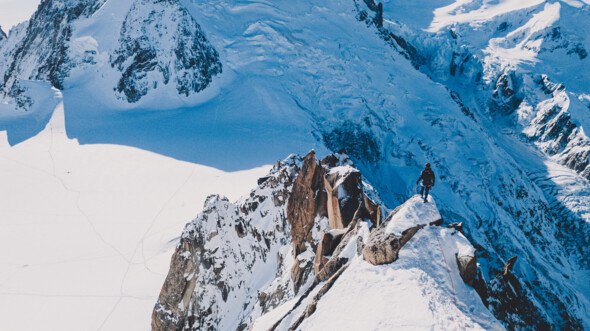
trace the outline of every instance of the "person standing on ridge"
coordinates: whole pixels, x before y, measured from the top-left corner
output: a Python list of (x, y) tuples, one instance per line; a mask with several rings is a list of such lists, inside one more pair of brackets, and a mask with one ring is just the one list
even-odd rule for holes
[(421, 196), (424, 200), (425, 204), (427, 201), (428, 195), (431, 188), (435, 183), (435, 176), (430, 166), (430, 163), (426, 163), (425, 168), (421, 173), (421, 174), (416, 184), (417, 185), (422, 181), (421, 191), (420, 192)]

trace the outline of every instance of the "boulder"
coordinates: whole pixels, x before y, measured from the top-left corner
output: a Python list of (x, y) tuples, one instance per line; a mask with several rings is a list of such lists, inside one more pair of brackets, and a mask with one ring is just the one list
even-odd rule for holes
[(386, 227), (387, 223), (383, 223), (380, 227), (374, 229), (371, 233), (362, 251), (365, 260), (374, 265), (387, 264), (397, 260), (399, 251), (419, 230), (425, 227), (425, 225), (418, 225), (403, 231), (399, 237), (392, 233), (386, 233)]
[(363, 249), (363, 256), (365, 260), (374, 265), (388, 264), (394, 261), (398, 258), (398, 253), (401, 247), (399, 240), (399, 237), (392, 233), (379, 232), (379, 233), (370, 236), (369, 241)]
[(477, 274), (477, 256), (471, 256), (467, 255), (465, 256), (461, 256), (457, 255), (456, 258), (457, 264), (459, 269), (460, 275), (464, 282), (473, 288), (475, 283)]

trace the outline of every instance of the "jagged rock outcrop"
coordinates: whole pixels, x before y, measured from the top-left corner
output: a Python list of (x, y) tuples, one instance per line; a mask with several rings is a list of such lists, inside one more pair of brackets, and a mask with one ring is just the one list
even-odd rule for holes
[(462, 222), (458, 222), (456, 223), (452, 223), (447, 225), (447, 228), (452, 228), (464, 234), (463, 229), (463, 224)]
[[(11, 36), (11, 48), (4, 53), (7, 61), (0, 61), (0, 97), (6, 100), (14, 100), (19, 108), (29, 110), (33, 104), (35, 96), (26, 94), (27, 90), (19, 80), (49, 81), (57, 89), (67, 88), (66, 79), (76, 72), (74, 68), (84, 71), (107, 84), (116, 84), (113, 88), (115, 96), (127, 103), (135, 103), (151, 91), (170, 84), (177, 94), (187, 97), (201, 91), (211, 84), (214, 77), (223, 71), (217, 50), (210, 44), (200, 26), (178, 0), (133, 0), (122, 22), (114, 17), (108, 26), (119, 33), (119, 41), (111, 46), (104, 43), (101, 36), (88, 31), (82, 36), (77, 35), (78, 22), (99, 26), (106, 24), (102, 15), (94, 15), (100, 8), (109, 7), (106, 0), (48, 0), (41, 3), (22, 34)], [(2, 33), (0, 40), (6, 36)]]
[[(284, 295), (279, 292), (289, 291), (288, 287), (280, 286), (267, 290), (264, 295), (259, 295), (260, 288), (252, 286), (262, 279), (273, 280), (277, 275), (267, 272), (268, 265), (278, 264), (278, 270), (286, 261), (276, 258), (281, 256), (279, 249), (286, 245), (290, 245), (289, 228), (285, 211), (286, 200), (275, 199), (271, 196), (282, 196), (285, 192), (289, 192), (299, 171), (301, 158), (293, 157), (282, 162), (276, 167), (272, 169), (268, 179), (250, 193), (249, 197), (239, 205), (231, 203), (226, 199), (218, 196), (210, 196), (205, 203), (205, 208), (193, 222), (187, 224), (171, 262), (169, 272), (153, 311), (152, 322), (152, 330), (233, 329), (239, 328), (248, 321), (238, 318), (244, 309), (250, 311), (257, 309), (261, 311), (269, 305), (277, 304), (276, 299), (281, 300)], [(240, 301), (239, 305), (231, 304), (236, 301)]]
[[(350, 170), (338, 179), (345, 182), (350, 174), (357, 174), (358, 184), (362, 185), (360, 175), (344, 154), (331, 155), (337, 162), (317, 162), (313, 150), (304, 159), (294, 156), (277, 164), (268, 176), (262, 177), (258, 182), (258, 188), (252, 191), (249, 197), (238, 205), (218, 196), (212, 196), (207, 199), (203, 212), (186, 227), (171, 263), (169, 272), (153, 312), (152, 323), (153, 330), (171, 330), (225, 328), (244, 329), (255, 318), (293, 297), (304, 288), (306, 294), (311, 288), (333, 276), (351, 259), (350, 253), (358, 254), (358, 248), (348, 248), (362, 240), (361, 231), (368, 231), (368, 224), (377, 224), (380, 206), (363, 194), (361, 186), (354, 196), (359, 205), (346, 229), (329, 229), (326, 204), (328, 200), (317, 196), (322, 192), (325, 175), (332, 169), (346, 165)], [(238, 305), (240, 311), (247, 311), (236, 320)], [(338, 197), (344, 202), (346, 198), (342, 190)], [(255, 284), (268, 284), (263, 288), (251, 287)], [(223, 317), (233, 316), (231, 321)], [(277, 273), (268, 272), (269, 268)]]
[(304, 157), (302, 166), (299, 174), (295, 182), (287, 203), (287, 215), (291, 228), (291, 234), (293, 242), (293, 246), (294, 256), (298, 255), (306, 250), (306, 244), (313, 243), (312, 232), (315, 216), (325, 216), (320, 214), (322, 202), (325, 200), (321, 197), (323, 194), (323, 180), (324, 170), (317, 162), (315, 158), (315, 152), (312, 151)]
[(322, 282), (327, 280), (340, 270), (349, 261), (352, 256), (343, 256), (343, 251), (351, 242), (357, 238), (362, 238), (358, 236), (361, 226), (363, 226), (362, 222), (362, 217), (359, 216), (354, 218), (347, 228), (342, 238), (339, 243), (330, 254), (330, 257), (316, 273), (315, 280), (317, 282)]
[(415, 234), (415, 233), (426, 225), (420, 225), (408, 229), (402, 233), (401, 237), (393, 233), (387, 231), (386, 226), (382, 226), (372, 231), (370, 236), (362, 251), (365, 260), (374, 265), (389, 264), (396, 260), (397, 260), (399, 251)]
[(503, 271), (499, 273), (496, 277), (489, 282), (488, 287), (489, 298), (488, 296), (489, 307), (493, 312), (497, 318), (507, 322), (510, 330), (526, 329), (547, 330), (551, 329), (550, 323), (547, 321), (546, 317), (535, 303), (531, 299), (530, 293), (523, 287), (518, 279), (512, 274), (512, 270), (517, 258), (516, 256), (509, 259), (505, 265)]
[[(360, 172), (352, 166), (350, 161), (346, 155), (339, 153), (330, 155), (318, 162), (315, 157), (315, 152), (311, 151), (305, 158), (299, 175), (296, 180), (287, 204), (287, 216), (291, 226), (291, 234), (293, 242), (293, 250), (296, 260), (291, 273), (296, 293), (303, 284), (303, 280), (308, 278), (313, 268), (316, 276), (330, 274), (337, 271), (348, 259), (334, 258), (336, 249), (349, 239), (345, 234), (341, 241), (343, 231), (339, 232), (335, 230), (348, 228), (346, 233), (350, 232), (352, 222), (355, 217), (364, 217), (377, 224), (381, 214), (380, 207), (364, 194)], [(327, 217), (329, 233), (324, 232), (322, 238), (314, 237), (313, 226), (318, 224), (318, 220)], [(311, 263), (310, 256), (315, 256), (315, 262)], [(330, 271), (320, 272), (327, 267)], [(330, 259), (325, 257), (331, 255)]]
[(360, 172), (346, 165), (345, 166), (332, 168), (324, 177), (324, 185), (327, 196), (327, 208), (330, 228), (335, 229), (343, 229), (351, 222), (355, 212), (361, 203), (363, 198)]
[(3, 30), (1, 26), (0, 27), (0, 42), (6, 39), (7, 39), (8, 36), (6, 34)]
[(198, 23), (177, 0), (162, 1), (150, 0), (135, 0), (123, 23), (120, 33), (119, 46), (111, 56), (110, 64), (119, 71), (121, 76), (114, 90), (130, 103), (136, 102), (144, 96), (151, 90), (158, 88), (158, 84), (174, 84), (178, 93), (185, 96), (201, 91), (209, 85), (214, 77), (222, 72), (222, 66), (217, 52), (206, 38)]

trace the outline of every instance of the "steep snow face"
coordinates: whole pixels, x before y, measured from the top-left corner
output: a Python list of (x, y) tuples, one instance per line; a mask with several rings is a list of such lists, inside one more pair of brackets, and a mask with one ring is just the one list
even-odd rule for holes
[(110, 63), (121, 72), (121, 77), (115, 89), (119, 93), (123, 94), (127, 101), (131, 103), (136, 102), (151, 90), (157, 90), (159, 85), (165, 85), (170, 84), (176, 88), (177, 93), (187, 97), (191, 94), (201, 91), (211, 83), (213, 77), (221, 72), (222, 65), (219, 61), (217, 52), (207, 41), (198, 24), (188, 12), (175, 1), (138, 0), (134, 2), (122, 25), (119, 46), (111, 56)]
[[(350, 258), (350, 262), (325, 293), (318, 295), (332, 279), (317, 286), (322, 290), (315, 290), (294, 310), (292, 300), (255, 320), (252, 330), (265, 330), (274, 325), (276, 330), (323, 330), (330, 329), (353, 330), (365, 329), (378, 330), (407, 329), (455, 329), (500, 330), (505, 329), (485, 307), (475, 290), (464, 283), (459, 274), (456, 256), (475, 256), (475, 250), (466, 238), (456, 230), (432, 226), (419, 230), (399, 252), (399, 258), (391, 264), (375, 266), (363, 260), (363, 256), (357, 253), (357, 243), (367, 241), (370, 227), (365, 223), (341, 254)], [(401, 206), (387, 224), (387, 230), (406, 229), (436, 221), (440, 216), (433, 198), (426, 204), (418, 197), (413, 197)], [(310, 313), (301, 321), (299, 316)], [(300, 323), (295, 327), (295, 320)]]
[[(0, 294), (1, 328), (7, 330), (148, 330), (154, 304), (169, 267), (170, 259), (184, 226), (200, 212), (207, 196), (213, 191), (235, 200), (249, 191), (258, 178), (266, 174), (271, 166), (231, 173), (209, 167), (180, 161), (130, 147), (107, 145), (82, 145), (66, 136), (61, 96), (55, 94), (44, 106), (59, 104), (47, 127), (35, 137), (15, 146), (9, 145), (4, 131), (0, 135), (0, 219)], [(27, 318), (33, 311), (36, 318)]]
[[(590, 179), (589, 157), (590, 141), (583, 129), (589, 125), (589, 107), (583, 100), (588, 91), (587, 83), (584, 78), (588, 75), (587, 59), (590, 42), (586, 33), (587, 22), (590, 18), (590, 5), (576, 1), (558, 2), (533, 0), (513, 2), (507, 1), (495, 2), (467, 3), (460, 1), (441, 7), (435, 2), (417, 2), (412, 9), (420, 7), (419, 11), (432, 11), (434, 16), (429, 23), (423, 22), (417, 26), (412, 16), (401, 16), (406, 10), (396, 10), (400, 4), (392, 2), (385, 6), (385, 17), (390, 20), (386, 27), (409, 40), (412, 47), (417, 48), (423, 65), (421, 69), (456, 92), (467, 108), (499, 116), (501, 121), (510, 120), (510, 128), (523, 133), (552, 158)], [(415, 30), (408, 30), (406, 26), (414, 26)], [(478, 85), (479, 91), (472, 88), (473, 84)]]
[[(129, 103), (135, 103), (151, 91), (160, 90), (159, 94), (167, 93), (187, 98), (205, 89), (220, 72), (222, 67), (217, 52), (208, 42), (198, 24), (177, 1), (129, 0), (120, 1), (94, 0), (47, 0), (42, 2), (37, 11), (30, 20), (23, 39), (17, 41), (8, 54), (8, 62), (3, 70), (5, 74), (1, 87), (5, 100), (16, 99), (18, 108), (29, 110), (34, 102), (34, 93), (20, 95), (25, 92), (18, 80), (48, 80), (54, 87), (61, 88), (78, 85), (88, 80), (97, 81), (85, 91), (90, 94), (97, 87), (108, 83), (109, 89), (99, 87), (98, 91), (106, 96), (116, 96), (113, 101), (119, 107), (124, 107)], [(120, 36), (116, 42), (109, 40), (114, 35)], [(73, 68), (78, 68), (78, 73), (72, 73)], [(117, 98), (125, 102), (116, 103)]]
[(26, 32), (15, 48), (10, 50), (8, 62), (4, 70), (2, 83), (0, 87), (4, 98), (9, 97), (15, 98), (19, 105), (28, 106), (32, 105), (31, 95), (27, 101), (20, 95), (23, 91), (19, 86), (18, 79), (33, 80), (45, 80), (50, 82), (54, 87), (63, 88), (63, 81), (71, 68), (67, 53), (68, 43), (72, 34), (72, 22), (79, 18), (91, 15), (102, 6), (105, 0), (46, 0), (41, 3), (33, 16), (29, 21)]

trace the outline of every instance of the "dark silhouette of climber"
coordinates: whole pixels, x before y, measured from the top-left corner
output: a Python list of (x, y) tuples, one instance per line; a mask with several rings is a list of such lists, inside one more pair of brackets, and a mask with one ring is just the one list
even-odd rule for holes
[(420, 192), (422, 199), (423, 197), (425, 204), (427, 201), (428, 195), (431, 188), (435, 183), (435, 176), (430, 166), (430, 163), (426, 163), (425, 168), (421, 173), (416, 185), (418, 185), (422, 180), (422, 184)]

